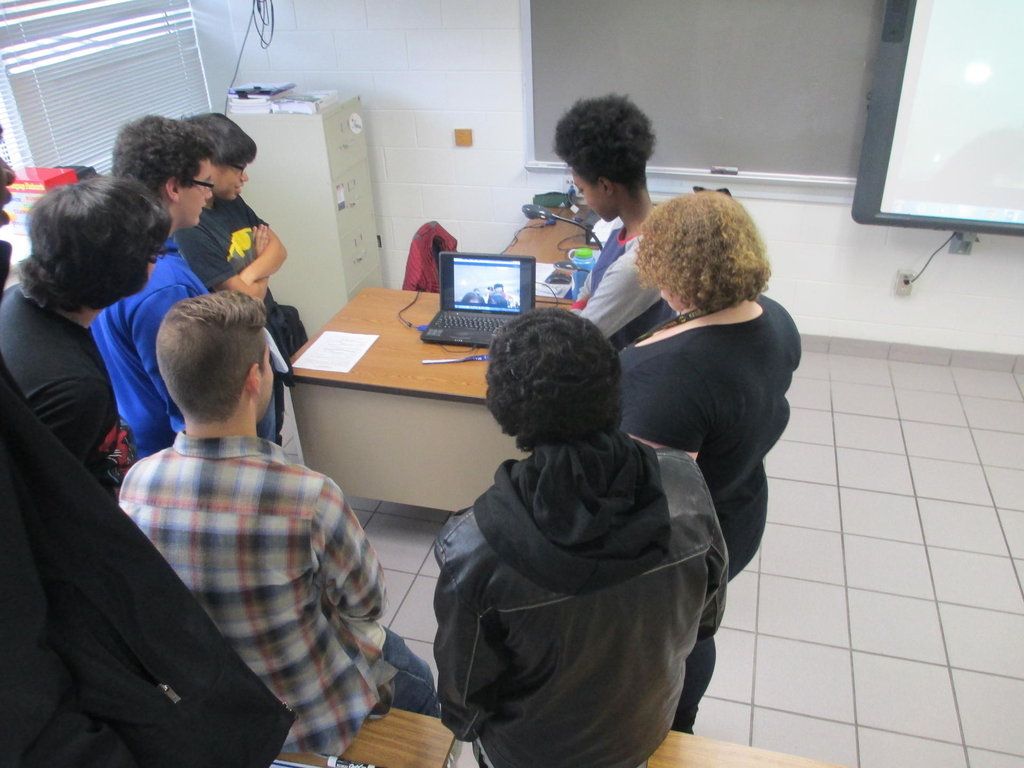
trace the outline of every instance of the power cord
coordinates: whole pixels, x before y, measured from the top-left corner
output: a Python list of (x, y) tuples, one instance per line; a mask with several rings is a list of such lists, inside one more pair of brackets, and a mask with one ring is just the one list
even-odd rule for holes
[[(275, 29), (275, 18), (273, 0), (252, 0), (252, 5), (246, 29), (229, 85), (229, 89), (235, 85), (241, 61), (250, 32), (254, 28), (256, 28), (261, 47), (267, 49), (271, 44)], [(225, 94), (224, 113), (228, 113), (228, 96)]]
[(915, 274), (909, 281), (909, 285), (917, 281), (925, 271), (930, 264), (935, 255), (954, 239), (956, 233), (954, 232), (937, 248), (931, 254), (922, 269)]
[(427, 325), (414, 326), (414, 325), (403, 317), (403, 313), (414, 305), (418, 300), (422, 292), (418, 290), (411, 302), (399, 310), (397, 314), (398, 320), (407, 327), (419, 331), (426, 331)]

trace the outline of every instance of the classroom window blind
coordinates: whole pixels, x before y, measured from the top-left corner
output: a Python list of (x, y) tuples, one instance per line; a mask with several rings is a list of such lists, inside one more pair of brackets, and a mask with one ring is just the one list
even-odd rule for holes
[(110, 170), (112, 145), (122, 123), (149, 113), (175, 118), (210, 110), (190, 0), (6, 0), (0, 4), (0, 113), (7, 152), (14, 167), (76, 165), (94, 166), (101, 174)]

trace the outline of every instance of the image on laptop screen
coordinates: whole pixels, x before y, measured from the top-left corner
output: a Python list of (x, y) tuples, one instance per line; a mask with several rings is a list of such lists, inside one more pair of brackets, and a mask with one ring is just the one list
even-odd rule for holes
[(452, 261), (453, 275), (453, 285), (452, 308), (459, 310), (480, 310), (496, 312), (514, 313), (519, 311), (522, 299), (521, 295), (520, 260), (475, 259), (471, 256), (455, 256)]

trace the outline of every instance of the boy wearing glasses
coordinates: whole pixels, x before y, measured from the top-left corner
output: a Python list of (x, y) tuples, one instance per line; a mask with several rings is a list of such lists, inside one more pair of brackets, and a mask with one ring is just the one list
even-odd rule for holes
[[(298, 349), (287, 343), (288, 334), (278, 331), (282, 318), (279, 308), (269, 289), (270, 277), (280, 269), (287, 257), (287, 251), (279, 238), (241, 197), (241, 191), (248, 178), (246, 168), (256, 159), (257, 145), (239, 126), (223, 114), (207, 113), (186, 118), (185, 122), (200, 129), (212, 145), (212, 195), (202, 211), (197, 226), (178, 231), (174, 236), (183, 256), (209, 291), (236, 290), (263, 301), (267, 309), (268, 328), (282, 357), (287, 358)], [(278, 441), (284, 405), (284, 376), (279, 373), (275, 377), (272, 404), (260, 425), (260, 435)]]
[(92, 325), (92, 332), (108, 369), (121, 414), (135, 435), (138, 457), (144, 457), (171, 445), (184, 422), (159, 373), (156, 357), (156, 335), (161, 321), (171, 306), (180, 300), (209, 292), (178, 251), (171, 234), (196, 225), (213, 188), (210, 142), (198, 128), (178, 120), (152, 115), (125, 124), (119, 133), (113, 150), (113, 175), (138, 179), (163, 205), (170, 216), (170, 227), (165, 232), (165, 255), (158, 260), (145, 289), (106, 308)]

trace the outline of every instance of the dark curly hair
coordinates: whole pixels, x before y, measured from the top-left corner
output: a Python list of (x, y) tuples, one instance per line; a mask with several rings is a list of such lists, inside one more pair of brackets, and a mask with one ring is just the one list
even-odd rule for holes
[(520, 450), (530, 451), (540, 444), (570, 443), (617, 429), (620, 419), (620, 361), (613, 347), (593, 323), (563, 309), (543, 308), (530, 311), (504, 325), (492, 341), (487, 378), (487, 406), (504, 433), (514, 436)]
[(201, 161), (211, 159), (214, 153), (213, 146), (199, 127), (185, 122), (154, 115), (149, 115), (128, 123), (122, 127), (115, 141), (112, 172), (116, 176), (126, 176), (139, 180), (152, 192), (159, 194), (162, 186), (169, 179), (174, 179), (183, 186), (191, 186), (200, 168)]
[(653, 153), (656, 140), (650, 120), (628, 97), (612, 94), (603, 97), (578, 100), (558, 121), (555, 131), (555, 152), (570, 168), (587, 182), (594, 183), (601, 177), (624, 185), (632, 191), (646, 184), (646, 165)]
[(229, 118), (219, 113), (206, 113), (185, 118), (185, 122), (200, 128), (213, 146), (212, 162), (217, 165), (228, 166), (245, 166), (256, 160), (257, 146), (254, 140)]
[(57, 187), (47, 193), (33, 206), (30, 229), (31, 255), (20, 264), (22, 291), (38, 304), (53, 310), (77, 311), (83, 308), (101, 309), (141, 290), (147, 282), (150, 265), (162, 251), (171, 224), (169, 213), (141, 183), (132, 179), (98, 176), (76, 184)]
[(771, 272), (764, 245), (753, 221), (744, 207), (730, 196), (711, 190), (678, 197), (657, 206), (644, 224), (644, 235), (639, 244), (636, 266), (642, 283), (660, 288), (678, 296), (689, 306), (711, 313), (733, 306), (745, 300), (755, 300), (765, 290)]

